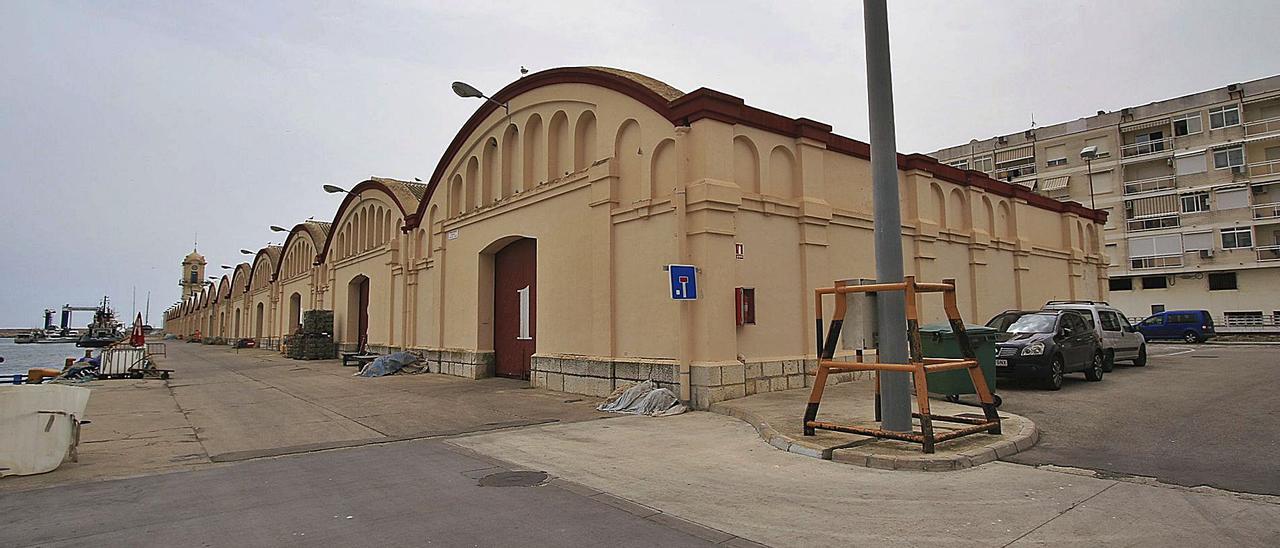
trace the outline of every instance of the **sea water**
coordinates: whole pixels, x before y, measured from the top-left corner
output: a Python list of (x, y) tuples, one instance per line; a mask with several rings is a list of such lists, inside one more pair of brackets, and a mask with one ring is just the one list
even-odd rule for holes
[(38, 367), (54, 368), (61, 370), (67, 357), (77, 358), (82, 357), (87, 349), (76, 347), (74, 343), (40, 344), (16, 344), (12, 338), (0, 338), (0, 357), (4, 357), (4, 362), (0, 364), (0, 375), (10, 375), (16, 373), (25, 374), (29, 368)]

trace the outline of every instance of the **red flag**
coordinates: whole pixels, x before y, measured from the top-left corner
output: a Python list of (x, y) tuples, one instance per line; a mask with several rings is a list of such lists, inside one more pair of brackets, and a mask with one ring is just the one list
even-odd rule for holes
[(143, 332), (143, 325), (140, 312), (136, 318), (134, 323), (132, 332), (129, 339), (129, 344), (134, 347), (141, 347), (145, 346), (145, 336)]

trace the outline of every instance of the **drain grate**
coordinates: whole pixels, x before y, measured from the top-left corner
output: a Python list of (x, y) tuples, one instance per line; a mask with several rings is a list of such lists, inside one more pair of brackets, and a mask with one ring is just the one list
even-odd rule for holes
[(486, 487), (529, 487), (541, 485), (549, 479), (549, 475), (545, 472), (529, 471), (508, 471), (488, 475), (479, 479), (479, 485)]

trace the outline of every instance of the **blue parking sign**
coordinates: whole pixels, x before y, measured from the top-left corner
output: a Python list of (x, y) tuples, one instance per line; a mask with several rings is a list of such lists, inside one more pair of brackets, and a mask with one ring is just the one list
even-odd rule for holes
[(668, 267), (670, 277), (671, 291), (671, 298), (674, 300), (697, 300), (696, 267), (691, 265), (679, 265), (673, 264)]

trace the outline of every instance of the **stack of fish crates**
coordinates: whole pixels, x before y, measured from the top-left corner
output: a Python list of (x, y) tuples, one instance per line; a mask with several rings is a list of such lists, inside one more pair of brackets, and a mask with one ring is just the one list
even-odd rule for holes
[(335, 343), (332, 336), (333, 326), (333, 310), (312, 310), (303, 313), (302, 333), (290, 336), (289, 357), (295, 359), (313, 360), (320, 359), (333, 359), (337, 355)]

